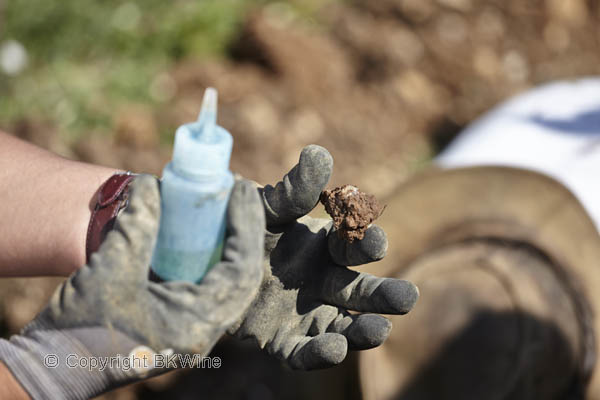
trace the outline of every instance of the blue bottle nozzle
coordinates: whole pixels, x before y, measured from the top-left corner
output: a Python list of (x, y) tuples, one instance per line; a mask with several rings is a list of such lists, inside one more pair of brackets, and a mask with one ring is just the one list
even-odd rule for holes
[(216, 123), (217, 113), (217, 91), (213, 88), (206, 88), (200, 113), (197, 121), (180, 126), (176, 133), (173, 157), (173, 167), (182, 174), (188, 176), (205, 176), (225, 173), (228, 169), (233, 142), (231, 135)]
[[(201, 108), (197, 121), (202, 125), (202, 129), (206, 135), (210, 135), (213, 133), (217, 118), (218, 93), (215, 88), (209, 87), (205, 91)], [(200, 130), (194, 133), (199, 136)]]

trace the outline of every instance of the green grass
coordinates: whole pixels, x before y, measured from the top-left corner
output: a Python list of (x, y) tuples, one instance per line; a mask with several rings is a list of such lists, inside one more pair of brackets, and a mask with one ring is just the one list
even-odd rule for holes
[[(21, 118), (33, 118), (49, 121), (57, 126), (67, 140), (74, 139), (91, 130), (110, 132), (113, 117), (121, 105), (132, 103), (145, 104), (156, 107), (163, 101), (152, 96), (149, 89), (152, 80), (179, 61), (190, 57), (199, 59), (223, 57), (227, 45), (240, 27), (247, 12), (254, 7), (271, 2), (267, 0), (171, 0), (118, 1), (114, 0), (8, 0), (0, 12), (0, 43), (9, 39), (17, 40), (26, 48), (29, 59), (28, 67), (17, 76), (6, 76), (0, 70), (0, 127)], [(290, 3), (299, 16), (308, 18), (325, 0), (298, 1)]]

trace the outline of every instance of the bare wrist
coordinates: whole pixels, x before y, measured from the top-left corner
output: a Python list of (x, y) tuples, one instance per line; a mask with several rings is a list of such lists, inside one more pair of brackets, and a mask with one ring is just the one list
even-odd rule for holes
[(0, 398), (4, 399), (25, 400), (30, 400), (31, 398), (19, 383), (14, 377), (10, 371), (3, 362), (0, 361)]

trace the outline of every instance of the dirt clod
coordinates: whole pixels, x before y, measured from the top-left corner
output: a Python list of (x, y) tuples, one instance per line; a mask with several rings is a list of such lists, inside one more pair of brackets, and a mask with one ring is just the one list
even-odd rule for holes
[(384, 207), (380, 206), (374, 195), (368, 194), (360, 191), (357, 187), (348, 184), (331, 190), (324, 190), (320, 196), (320, 202), (324, 205), (327, 212), (333, 219), (334, 227), (337, 231), (339, 237), (351, 243), (356, 239), (360, 240), (364, 238), (365, 232), (370, 224), (382, 214)]

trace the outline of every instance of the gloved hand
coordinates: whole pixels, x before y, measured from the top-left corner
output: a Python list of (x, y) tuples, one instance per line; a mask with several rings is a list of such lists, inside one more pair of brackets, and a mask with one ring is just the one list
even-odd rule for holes
[(237, 182), (232, 192), (228, 210), (227, 236), (222, 262), (214, 266), (199, 285), (185, 282), (154, 283), (148, 279), (150, 261), (156, 238), (160, 208), (159, 192), (156, 180), (148, 176), (140, 176), (132, 183), (129, 207), (118, 217), (114, 230), (110, 232), (98, 252), (93, 255), (89, 264), (81, 268), (57, 289), (46, 307), (19, 335), (0, 342), (0, 358), (32, 398), (85, 399), (133, 381), (163, 372), (167, 369), (127, 369), (124, 361), (103, 368), (99, 365), (92, 369), (68, 366), (87, 358), (89, 366), (93, 357), (100, 362), (121, 355), (124, 359), (132, 354), (150, 356), (145, 360), (138, 358), (137, 367), (152, 366), (154, 353), (205, 356), (230, 325), (240, 318), (256, 295), (263, 276), (262, 259), (263, 248), (264, 210), (254, 185), (246, 181)]
[[(387, 241), (384, 231), (374, 224), (368, 229), (363, 240), (346, 243), (332, 229), (332, 222), (328, 219), (316, 219), (305, 216), (316, 204), (331, 175), (333, 164), (332, 156), (322, 146), (310, 145), (302, 151), (299, 162), (275, 187), (267, 186), (261, 190), (267, 218), (267, 230), (265, 240), (265, 275), (259, 294), (243, 318), (230, 332), (241, 338), (250, 338), (271, 354), (285, 361), (293, 368), (306, 370), (329, 367), (342, 362), (349, 350), (361, 350), (378, 346), (386, 339), (391, 329), (391, 322), (382, 316), (368, 313), (404, 314), (412, 308), (418, 297), (418, 290), (412, 283), (401, 280), (377, 277), (345, 268), (382, 259), (387, 249)], [(350, 314), (349, 310), (363, 312), (367, 314)]]

